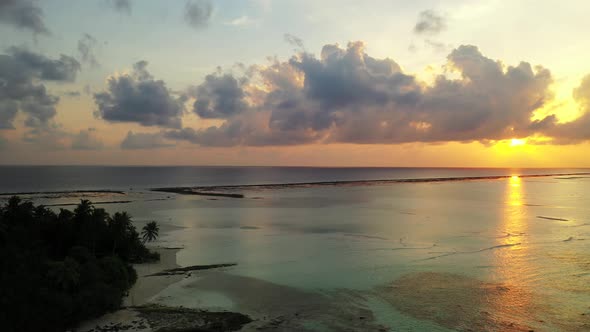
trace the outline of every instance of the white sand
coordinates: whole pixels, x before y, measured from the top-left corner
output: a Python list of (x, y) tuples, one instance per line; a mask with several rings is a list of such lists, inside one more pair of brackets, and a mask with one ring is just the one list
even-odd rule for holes
[(155, 263), (133, 265), (138, 275), (138, 279), (136, 283), (129, 292), (129, 296), (123, 302), (124, 306), (134, 306), (143, 305), (167, 287), (172, 284), (182, 280), (183, 275), (161, 276), (147, 276), (168, 269), (177, 268), (176, 255), (179, 249), (153, 248), (151, 249), (160, 253), (160, 261)]
[[(139, 306), (147, 303), (160, 292), (169, 286), (183, 279), (183, 275), (163, 276), (147, 276), (151, 274), (178, 267), (176, 260), (176, 254), (181, 249), (153, 248), (149, 248), (160, 253), (160, 261), (155, 263), (133, 265), (139, 277), (136, 283), (129, 292), (129, 296), (123, 300), (123, 306)], [(126, 329), (120, 329), (121, 332), (151, 332), (148, 322), (144, 319), (140, 318), (134, 309), (126, 308), (83, 323), (75, 331), (82, 332), (87, 332), (94, 329), (98, 326), (103, 327), (119, 324), (123, 326), (133, 325)], [(136, 321), (135, 325), (130, 323)], [(137, 327), (143, 325), (144, 328)]]

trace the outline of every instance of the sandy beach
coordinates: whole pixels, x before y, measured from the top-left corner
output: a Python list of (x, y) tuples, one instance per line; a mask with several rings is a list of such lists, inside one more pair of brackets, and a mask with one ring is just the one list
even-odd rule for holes
[(153, 297), (168, 286), (180, 281), (183, 277), (182, 275), (158, 276), (148, 276), (151, 274), (165, 270), (178, 267), (176, 260), (176, 255), (180, 249), (176, 248), (149, 248), (161, 254), (158, 262), (134, 265), (138, 278), (136, 282), (123, 302), (124, 309), (103, 316), (84, 323), (74, 331), (83, 332), (100, 331), (100, 327), (106, 328), (107, 327), (118, 326), (117, 331), (137, 331), (152, 332), (148, 322), (145, 318), (141, 318), (136, 310), (128, 307), (145, 305)]
[(160, 254), (160, 261), (155, 263), (133, 265), (139, 277), (136, 284), (132, 287), (124, 301), (123, 305), (127, 307), (144, 305), (153, 297), (170, 285), (182, 280), (184, 276), (180, 275), (152, 276), (151, 275), (158, 272), (179, 267), (176, 260), (176, 255), (180, 249), (176, 248), (154, 248), (154, 250)]
[(140, 264), (133, 265), (138, 275), (137, 281), (130, 291), (128, 296), (124, 299), (122, 309), (105, 315), (96, 319), (85, 322), (74, 331), (81, 332), (92, 332), (107, 331), (132, 332), (183, 331), (189, 329), (196, 329), (200, 331), (213, 331), (224, 330), (231, 331), (250, 321), (248, 317), (240, 314), (228, 312), (213, 312), (182, 308), (183, 307), (154, 305), (150, 303), (151, 299), (169, 286), (191, 275), (191, 272), (162, 275), (155, 275), (164, 271), (170, 271), (179, 267), (176, 262), (176, 255), (181, 248), (163, 248), (159, 247), (150, 249), (160, 253), (160, 260), (154, 263)]

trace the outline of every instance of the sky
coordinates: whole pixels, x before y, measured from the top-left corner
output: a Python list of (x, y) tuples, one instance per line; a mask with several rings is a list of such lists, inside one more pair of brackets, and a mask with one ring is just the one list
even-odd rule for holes
[(496, 1), (450, 0), (446, 1), (256, 0), (85, 0), (0, 0), (0, 164), (81, 165), (258, 165), (323, 166), (484, 167), (590, 167), (590, 45), (583, 34), (590, 29), (586, 14), (590, 8), (586, 1)]

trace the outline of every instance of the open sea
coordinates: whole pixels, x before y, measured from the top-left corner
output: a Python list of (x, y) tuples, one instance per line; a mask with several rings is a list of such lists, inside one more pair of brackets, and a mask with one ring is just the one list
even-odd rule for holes
[[(148, 221), (156, 220), (162, 228), (156, 246), (183, 248), (176, 254), (176, 263), (181, 266), (204, 264), (238, 263), (233, 267), (215, 271), (195, 272), (159, 291), (149, 299), (152, 303), (218, 310), (240, 311), (257, 319), (247, 330), (316, 331), (590, 331), (590, 169), (360, 168), (244, 167), (167, 167), (1, 166), (0, 171), (0, 193), (27, 193), (23, 197), (58, 208), (69, 208), (81, 198), (88, 198), (110, 212), (125, 210), (133, 216), (138, 228)], [(211, 187), (239, 186), (223, 189), (242, 194), (243, 198), (191, 195), (149, 191), (157, 187)], [(422, 181), (376, 182), (371, 180), (441, 179), (455, 178), (451, 181)], [(49, 193), (75, 190), (112, 190), (121, 192)], [(243, 185), (296, 183), (306, 185), (248, 186)], [(542, 177), (527, 176), (549, 174)]]
[(342, 167), (338, 168), (322, 167), (263, 167), (175, 166), (166, 167), (158, 166), (153, 167), (145, 166), (0, 166), (0, 193), (19, 192), (53, 191), (109, 189), (113, 190), (146, 189), (157, 187), (203, 186), (298, 183), (338, 181), (350, 181), (460, 177), (479, 177), (520, 174), (542, 174), (590, 172), (590, 169), (530, 169), (478, 168), (370, 168)]

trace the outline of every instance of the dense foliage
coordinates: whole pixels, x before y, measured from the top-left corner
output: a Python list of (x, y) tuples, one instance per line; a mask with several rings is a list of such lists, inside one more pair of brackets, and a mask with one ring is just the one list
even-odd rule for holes
[(17, 197), (12, 197), (5, 206), (0, 208), (0, 330), (8, 332), (15, 331), (61, 331), (85, 319), (91, 318), (116, 309), (121, 305), (122, 299), (137, 279), (136, 272), (130, 264), (160, 259), (158, 254), (150, 252), (144, 245), (128, 214), (124, 212), (110, 216), (104, 209), (96, 208), (85, 199), (72, 211), (61, 209), (58, 214), (42, 206), (35, 206), (30, 202), (23, 202)]

